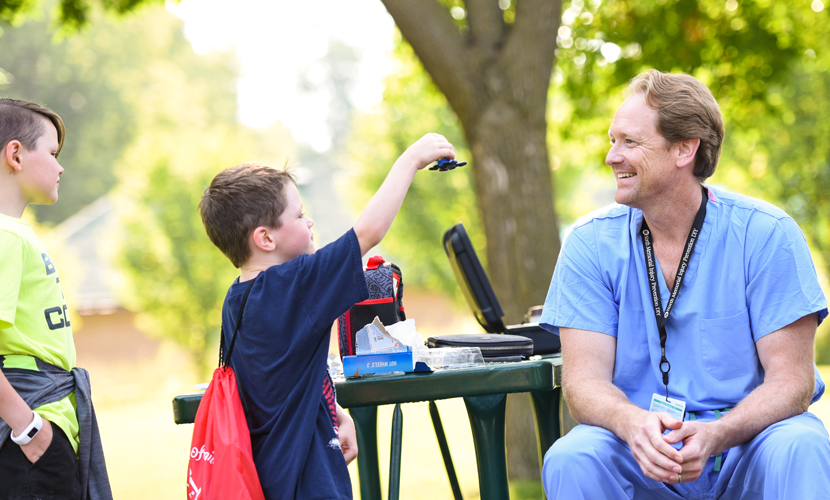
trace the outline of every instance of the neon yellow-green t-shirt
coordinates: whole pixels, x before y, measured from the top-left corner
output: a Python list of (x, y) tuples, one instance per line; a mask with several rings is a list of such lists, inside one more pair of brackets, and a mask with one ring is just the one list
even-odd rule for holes
[[(42, 243), (29, 225), (22, 220), (0, 214), (0, 354), (5, 356), (4, 367), (38, 370), (34, 357), (70, 371), (75, 365), (75, 350), (71, 326), (57, 271)], [(42, 417), (59, 426), (69, 438), (77, 454), (79, 442), (79, 428), (76, 413), (74, 393), (63, 399), (35, 409)]]

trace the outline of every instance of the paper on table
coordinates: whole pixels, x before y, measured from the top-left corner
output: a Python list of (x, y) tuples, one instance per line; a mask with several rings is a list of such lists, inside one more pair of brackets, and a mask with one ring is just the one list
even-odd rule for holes
[(407, 350), (405, 345), (389, 335), (385, 327), (376, 316), (373, 323), (366, 326), (357, 332), (356, 337), (357, 348), (355, 352), (359, 355), (364, 354), (399, 352), (404, 352)]
[(413, 351), (426, 350), (427, 348), (424, 344), (423, 337), (416, 331), (414, 319), (411, 318), (404, 321), (398, 322), (388, 326), (386, 328), (390, 336), (401, 342), (401, 343), (410, 347)]

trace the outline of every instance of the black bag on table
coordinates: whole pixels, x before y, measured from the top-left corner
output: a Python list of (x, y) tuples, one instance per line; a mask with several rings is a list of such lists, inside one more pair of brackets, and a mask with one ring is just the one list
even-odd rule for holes
[(534, 345), (532, 340), (524, 336), (504, 334), (456, 334), (454, 335), (441, 335), (429, 337), (426, 344), (430, 348), (455, 347), (479, 347), (485, 362), (510, 361), (519, 361), (523, 358), (532, 356)]
[(372, 322), (376, 316), (386, 326), (405, 320), (405, 311), (402, 303), (403, 287), (401, 271), (397, 265), (385, 262), (381, 255), (370, 258), (364, 273), (369, 293), (369, 299), (357, 303), (346, 312), (338, 318), (338, 329), (340, 353), (341, 360), (344, 356), (356, 355), (356, 333), (361, 329)]
[[(525, 337), (532, 340), (533, 354), (548, 354), (560, 352), (560, 337), (544, 329), (534, 322), (542, 312), (539, 306), (529, 308), (526, 323), (517, 325), (505, 325), (502, 319), (503, 312), (489, 280), (477, 256), (463, 224), (459, 223), (446, 231), (444, 235), (443, 245), (458, 283), (476, 319), (485, 331), (494, 334), (506, 334)], [(470, 335), (473, 339), (477, 335)]]

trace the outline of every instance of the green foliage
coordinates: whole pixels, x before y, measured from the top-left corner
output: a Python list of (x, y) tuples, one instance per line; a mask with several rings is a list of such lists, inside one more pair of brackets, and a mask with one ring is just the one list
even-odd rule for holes
[[(558, 38), (558, 66), (555, 78), (554, 114), (551, 140), (570, 153), (581, 148), (584, 154), (562, 156), (563, 168), (557, 173), (559, 181), (565, 172), (566, 186), (558, 185), (559, 193), (574, 191), (570, 187), (584, 184), (585, 178), (604, 168), (605, 136), (614, 110), (621, 100), (620, 92), (632, 77), (648, 68), (691, 73), (708, 85), (721, 105), (727, 125), (727, 136), (719, 171), (712, 180), (747, 192), (747, 168), (756, 156), (756, 182), (750, 182), (749, 192), (786, 206), (776, 179), (758, 176), (761, 155), (768, 159), (770, 152), (755, 150), (748, 160), (744, 153), (757, 143), (771, 144), (761, 138), (781, 136), (776, 124), (784, 117), (792, 124), (798, 104), (794, 87), (802, 85), (806, 75), (826, 74), (826, 63), (814, 60), (810, 69), (803, 65), (828, 49), (827, 11), (813, 12), (809, 1), (786, 3), (764, 1), (658, 0), (654, 2), (612, 1), (600, 3), (575, 0), (566, 5)], [(776, 141), (770, 146), (788, 158), (802, 148)], [(559, 209), (568, 200), (560, 197)], [(576, 215), (566, 213), (566, 221)], [(807, 124), (816, 120), (805, 117)]]
[[(351, 166), (345, 188), (355, 208), (362, 209), (383, 181), (392, 165), (408, 146), (427, 132), (441, 133), (453, 143), (458, 159), (468, 159), (469, 155), (456, 116), (424, 70), (406, 41), (400, 41), (395, 50), (395, 71), (387, 77), (383, 103), (376, 112), (357, 117), (353, 123), (353, 137), (348, 146)], [(406, 282), (455, 294), (457, 287), (441, 245), (442, 233), (460, 220), (464, 223), (479, 251), (483, 256), (484, 234), (477, 207), (471, 170), (467, 166), (445, 173), (425, 170), (417, 174), (401, 209), (381, 246), (406, 270)]]
[(137, 320), (144, 331), (175, 341), (188, 349), (203, 372), (212, 366), (217, 344), (223, 296), (238, 272), (207, 238), (196, 208), (202, 193), (216, 172), (244, 161), (259, 160), (281, 165), (292, 150), (285, 131), (278, 129), (258, 133), (240, 126), (236, 119), (236, 60), (228, 53), (195, 54), (182, 33), (182, 21), (160, 6), (121, 20), (95, 12), (88, 31), (51, 43), (47, 19), (27, 22), (16, 28), (7, 28), (1, 40), (0, 64), (7, 78), (6, 94), (44, 103), (63, 115), (67, 126), (67, 140), (60, 159), (67, 171), (61, 183), (61, 201), (53, 212), (38, 209), (39, 219), (57, 222), (112, 189), (111, 195), (120, 219), (121, 232), (111, 235), (118, 266), (128, 281), (121, 298), (127, 307), (140, 313)]
[[(71, 33), (88, 26), (90, 21), (90, 16), (95, 12), (96, 8), (119, 14), (123, 14), (134, 11), (142, 5), (159, 5), (165, 3), (160, 0), (101, 0), (94, 3), (87, 0), (59, 0), (54, 7), (55, 14), (55, 24), (59, 26), (64, 33)], [(42, 2), (38, 0), (0, 0), (0, 21), (12, 24), (18, 24), (37, 13), (40, 8), (52, 6), (52, 1)]]
[[(617, 0), (602, 3), (598, 6), (575, 1), (563, 13), (563, 24), (559, 32), (559, 67), (566, 76), (563, 87), (577, 103), (577, 116), (590, 115), (597, 98), (620, 86), (645, 69), (654, 68), (664, 71), (682, 71), (695, 74), (709, 86), (722, 105), (742, 104), (763, 98), (767, 85), (787, 77), (790, 61), (804, 50), (804, 37), (797, 32), (805, 10), (813, 15), (808, 3), (801, 1), (789, 6), (769, 1), (726, 2), (710, 0), (665, 0), (653, 2), (636, 2), (632, 0)], [(604, 57), (615, 53), (615, 48), (604, 44), (616, 44), (620, 59)], [(736, 108), (732, 114), (738, 115), (740, 111)]]
[(115, 194), (119, 216), (125, 235), (120, 252), (122, 269), (129, 278), (130, 291), (124, 298), (131, 308), (142, 312), (139, 321), (144, 330), (175, 341), (184, 346), (193, 354), (203, 372), (209, 367), (218, 335), (223, 295), (237, 273), (230, 263), (208, 240), (196, 209), (202, 192), (215, 172), (238, 161), (223, 147), (225, 139), (233, 139), (234, 131), (226, 126), (219, 125), (203, 129), (188, 130), (185, 134), (174, 134), (169, 130), (154, 130), (139, 138), (125, 158), (120, 184)]
[(109, 191), (117, 181), (112, 169), (136, 134), (136, 118), (133, 108), (122, 96), (123, 81), (120, 74), (142, 64), (148, 59), (138, 44), (132, 43), (120, 32), (121, 24), (116, 22), (98, 23), (84, 35), (53, 42), (48, 19), (31, 20), (14, 29), (6, 25), (0, 41), (0, 87), (4, 96), (42, 103), (54, 110), (63, 118), (67, 129), (67, 138), (59, 160), (67, 171), (61, 183), (60, 204), (33, 207), (40, 223), (57, 224)]
[(217, 172), (241, 162), (259, 159), (281, 165), (287, 151), (277, 152), (277, 148), (289, 143), (285, 131), (271, 130), (267, 136), (242, 127), (236, 120), (235, 94), (231, 91), (236, 74), (234, 59), (228, 54), (196, 55), (181, 33), (181, 22), (162, 8), (131, 19), (121, 30), (127, 36), (125, 42), (142, 40), (142, 49), (147, 56), (143, 65), (121, 73), (124, 97), (134, 108), (137, 118), (137, 136), (126, 151), (117, 171), (119, 183), (113, 195), (124, 232), (121, 250), (121, 266), (131, 285), (124, 299), (134, 310), (142, 311), (139, 319), (145, 330), (175, 341), (188, 348), (204, 373), (213, 365), (221, 319), (221, 308), (225, 293), (238, 272), (207, 238), (197, 208), (202, 193)]
[(828, 153), (825, 138), (828, 124), (826, 88), (830, 66), (830, 26), (827, 9), (815, 13), (809, 0), (787, 3), (766, 1), (660, 0), (648, 3), (625, 0), (586, 3), (574, 0), (565, 9), (558, 39), (559, 62), (554, 85), (567, 97), (554, 99), (554, 123), (561, 123), (552, 142), (587, 145), (593, 154), (566, 161), (563, 170), (584, 169), (585, 162), (601, 167), (606, 147), (604, 137), (612, 113), (620, 100), (619, 92), (631, 77), (649, 68), (692, 73), (711, 88), (725, 115), (727, 134), (720, 169), (711, 181), (766, 198), (785, 207), (801, 224), (814, 246), (824, 254), (830, 242), (822, 209), (826, 202)]

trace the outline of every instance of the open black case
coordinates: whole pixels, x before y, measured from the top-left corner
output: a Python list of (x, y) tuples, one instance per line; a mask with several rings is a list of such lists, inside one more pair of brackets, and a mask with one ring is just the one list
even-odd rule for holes
[(443, 244), (458, 283), (479, 324), (489, 333), (502, 333), (527, 337), (533, 341), (533, 354), (548, 354), (560, 351), (560, 340), (558, 336), (540, 327), (538, 323), (525, 323), (517, 325), (504, 325), (502, 318), (503, 312), (485, 272), (477, 256), (463, 224), (459, 223), (444, 233)]

